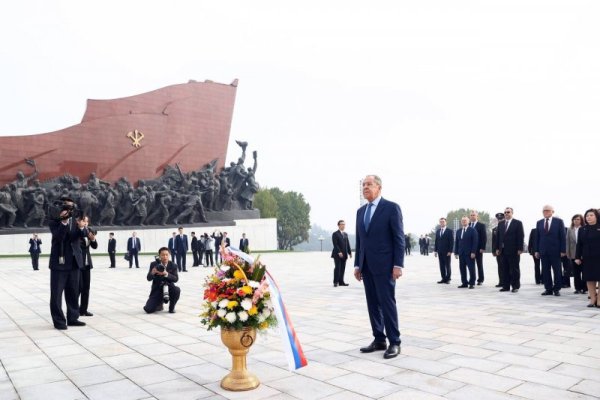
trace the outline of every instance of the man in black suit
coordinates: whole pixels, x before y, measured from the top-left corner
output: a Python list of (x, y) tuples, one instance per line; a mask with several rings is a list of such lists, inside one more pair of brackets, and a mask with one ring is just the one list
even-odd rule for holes
[[(457, 231), (455, 241), (455, 246), (454, 250), (455, 256), (459, 261), (459, 265), (461, 277), (461, 285), (457, 288), (466, 288), (473, 289), (475, 284), (475, 260), (478, 249), (478, 235), (476, 230), (469, 226), (469, 218), (465, 216), (461, 220), (462, 228)], [(467, 267), (469, 277), (467, 280)]]
[(181, 225), (178, 229), (178, 234), (175, 238), (174, 246), (176, 253), (177, 265), (179, 272), (184, 271), (182, 272), (187, 272), (186, 265), (186, 256), (188, 249), (188, 237), (183, 232), (183, 228)]
[(333, 283), (334, 287), (341, 286), (348, 286), (349, 284), (345, 283), (344, 279), (345, 269), (347, 259), (352, 257), (351, 248), (347, 234), (344, 232), (345, 226), (345, 221), (341, 219), (338, 223), (338, 230), (332, 233), (332, 239), (333, 248), (331, 256), (334, 260), (334, 266)]
[[(93, 268), (93, 264), (90, 251), (90, 248), (97, 249), (98, 245), (96, 239), (96, 232), (92, 229), (88, 227), (88, 233), (86, 237), (80, 239), (80, 244), (82, 252), (83, 265), (84, 265), (80, 272), (80, 285), (79, 289), (80, 293), (80, 305), (79, 310), (80, 316), (93, 316), (93, 314), (88, 311), (91, 280), (91, 269)], [(85, 220), (86, 226), (89, 222), (89, 218), (85, 215), (81, 218)]]
[[(369, 175), (362, 182), (363, 197), (369, 202), (357, 210), (356, 231), (355, 266), (354, 274), (356, 279), (364, 282), (365, 292), (369, 317), (374, 338), (373, 342), (359, 350), (364, 353), (368, 353), (379, 350), (385, 350), (384, 358), (389, 359), (397, 356), (400, 352), (400, 333), (398, 325), (398, 315), (396, 306), (395, 289), (396, 280), (401, 277), (404, 265), (404, 234), (401, 208), (396, 204), (381, 197), (382, 180), (377, 176)], [(386, 337), (390, 345), (386, 347)]]
[(108, 252), (110, 260), (110, 267), (108, 268), (115, 268), (116, 266), (116, 257), (115, 259), (116, 253), (116, 240), (114, 237), (114, 233), (110, 231), (109, 235), (108, 246)]
[(223, 234), (220, 231), (216, 230), (212, 233), (211, 237), (214, 239), (215, 251), (215, 261), (219, 266), (220, 262), (220, 249), (223, 238)]
[(539, 258), (535, 256), (535, 249), (537, 246), (536, 241), (537, 243), (537, 229), (533, 228), (530, 233), (528, 240), (528, 253), (532, 256), (534, 263), (534, 276), (536, 285), (540, 285), (543, 281), (543, 277), (541, 271), (541, 263)]
[(502, 257), (503, 277), (501, 292), (509, 291), (512, 285), (512, 293), (518, 292), (520, 285), (520, 255), (522, 254), (524, 242), (524, 232), (522, 222), (513, 218), (513, 208), (507, 207), (504, 212), (505, 220), (499, 223), (498, 228), (498, 234), (496, 255)]
[(563, 220), (559, 218), (553, 217), (554, 211), (553, 207), (546, 204), (543, 208), (543, 214), (544, 218), (538, 221), (536, 227), (536, 238), (535, 257), (541, 259), (545, 290), (541, 295), (549, 295), (560, 296), (560, 291), (563, 283), (561, 259), (566, 255), (566, 232)]
[(29, 240), (29, 250), (31, 258), (33, 270), (39, 270), (39, 256), (41, 252), (41, 246), (42, 242), (38, 236), (36, 232)]
[(483, 253), (484, 253), (486, 248), (487, 242), (487, 230), (486, 225), (478, 221), (478, 212), (473, 209), (470, 213), (470, 226), (476, 230), (478, 235), (478, 249), (476, 253), (475, 261), (477, 266), (477, 285), (481, 285), (484, 281)]
[(139, 264), (138, 255), (141, 250), (141, 244), (140, 240), (137, 236), (136, 232), (133, 232), (131, 237), (128, 239), (127, 246), (127, 250), (130, 256), (129, 261), (129, 268), (132, 268), (132, 263), (135, 258), (135, 262), (136, 268), (139, 268)]
[(178, 281), (178, 269), (176, 265), (169, 260), (169, 251), (167, 247), (163, 247), (159, 249), (159, 260), (154, 261), (150, 264), (149, 271), (147, 275), (147, 280), (152, 282), (151, 291), (148, 299), (143, 309), (148, 313), (152, 313), (163, 310), (163, 303), (169, 303), (169, 313), (175, 313), (175, 308), (176, 304), (179, 299), (181, 290), (174, 283)]
[(249, 252), (249, 241), (247, 238), (245, 233), (242, 233), (242, 237), (240, 240), (239, 245), (239, 249), (244, 252), (247, 253)]
[[(495, 258), (497, 263), (498, 283), (495, 287), (498, 288), (502, 288), (503, 276), (504, 271), (502, 265), (502, 257), (497, 255), (498, 235), (498, 225), (492, 229), (492, 254)], [(504, 220), (504, 213), (498, 213), (494, 216), (497, 220), (498, 224)]]
[(175, 256), (176, 258), (175, 240), (177, 233), (175, 232), (173, 232), (171, 237), (168, 242), (168, 248), (171, 255), (171, 260), (174, 265), (176, 261)]
[[(73, 199), (62, 197), (62, 209), (59, 214), (59, 218), (50, 220), (49, 225), (52, 236), (52, 240), (49, 264), (50, 272), (50, 310), (54, 327), (60, 330), (65, 330), (68, 326), (84, 326), (85, 322), (79, 321), (79, 305), (78, 301), (80, 269), (84, 268), (80, 244), (80, 239), (86, 237), (88, 232), (85, 221), (81, 219), (77, 220), (72, 216), (75, 209)], [(62, 301), (63, 291), (67, 308), (67, 314), (66, 319), (62, 309)]]
[(199, 266), (200, 262), (199, 257), (198, 244), (199, 242), (197, 237), (196, 236), (195, 232), (191, 232), (192, 239), (191, 240), (191, 249), (193, 256), (193, 267), (195, 267)]
[(436, 283), (440, 284), (449, 284), (451, 280), (451, 256), (454, 245), (453, 231), (447, 227), (447, 223), (446, 218), (441, 217), (439, 221), (440, 228), (436, 232), (434, 246), (434, 256), (438, 258), (441, 277), (441, 280)]

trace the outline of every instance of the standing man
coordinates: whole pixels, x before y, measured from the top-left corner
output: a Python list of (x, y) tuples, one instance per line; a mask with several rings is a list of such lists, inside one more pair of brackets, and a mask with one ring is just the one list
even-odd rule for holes
[(439, 221), (440, 228), (436, 232), (434, 247), (434, 256), (438, 258), (441, 277), (441, 280), (436, 283), (440, 284), (449, 284), (451, 280), (451, 256), (454, 245), (453, 231), (447, 227), (447, 223), (446, 218), (441, 217)]
[[(462, 229), (457, 232), (456, 236), (454, 252), (457, 259), (459, 259), (459, 265), (461, 277), (461, 285), (457, 288), (466, 288), (473, 289), (475, 284), (475, 260), (478, 249), (478, 236), (477, 232), (473, 227), (469, 226), (469, 218), (465, 216), (461, 220)], [(469, 279), (467, 279), (467, 267), (469, 274)]]
[(483, 254), (485, 251), (487, 243), (487, 230), (486, 225), (478, 221), (478, 212), (473, 209), (470, 213), (470, 226), (476, 230), (478, 235), (478, 248), (475, 259), (477, 267), (477, 285), (481, 285), (484, 281)]
[(211, 236), (214, 240), (215, 254), (215, 261), (219, 266), (220, 262), (220, 249), (223, 238), (223, 236), (221, 232), (217, 230), (215, 230)]
[[(96, 231), (88, 227), (88, 233), (86, 237), (80, 239), (80, 244), (82, 252), (83, 263), (84, 267), (80, 270), (80, 284), (79, 288), (80, 300), (80, 305), (79, 312), (80, 316), (93, 316), (93, 314), (88, 311), (90, 288), (91, 284), (91, 269), (93, 268), (93, 264), (90, 251), (90, 248), (97, 249), (98, 245), (96, 239)], [(85, 222), (86, 226), (89, 224), (89, 218), (85, 214), (82, 218)]]
[(334, 287), (341, 286), (348, 286), (349, 284), (345, 283), (344, 278), (346, 262), (348, 257), (352, 258), (350, 243), (347, 235), (344, 231), (345, 227), (345, 221), (341, 219), (338, 223), (338, 230), (332, 234), (332, 238), (333, 248), (331, 256), (334, 260), (334, 266), (333, 283)]
[(560, 291), (562, 284), (561, 258), (566, 256), (566, 230), (562, 219), (553, 217), (554, 211), (553, 207), (546, 204), (543, 208), (543, 214), (544, 218), (538, 221), (536, 227), (536, 231), (537, 241), (535, 249), (535, 257), (541, 260), (543, 279), (545, 290), (542, 295), (549, 295), (560, 296)]
[(243, 233), (239, 243), (239, 249), (242, 251), (246, 253), (249, 253), (249, 241), (246, 237), (246, 235), (247, 234)]
[(181, 225), (178, 229), (178, 234), (175, 238), (175, 245), (174, 243), (176, 253), (177, 265), (179, 271), (187, 272), (186, 265), (186, 254), (188, 250), (188, 240), (187, 235), (183, 234), (183, 228)]
[(495, 217), (497, 221), (497, 225), (492, 229), (492, 254), (496, 260), (497, 264), (498, 284), (494, 286), (498, 288), (502, 288), (503, 276), (504, 270), (502, 266), (502, 257), (497, 255), (498, 237), (498, 227), (500, 222), (504, 220), (504, 213), (496, 213)]
[(425, 235), (424, 238), (424, 255), (428, 256), (429, 254), (430, 237), (427, 235)]
[[(396, 280), (402, 276), (402, 272), (404, 260), (404, 238), (402, 214), (398, 205), (381, 197), (382, 180), (375, 175), (367, 175), (362, 183), (363, 196), (369, 202), (357, 210), (356, 231), (355, 267), (354, 274), (356, 279), (364, 282), (365, 293), (372, 332), (374, 339), (372, 343), (360, 349), (364, 354), (379, 350), (385, 350), (384, 358), (389, 359), (397, 356), (400, 352), (400, 332), (398, 326), (398, 315), (396, 306), (395, 291)], [(386, 337), (390, 345), (386, 347)]]
[[(78, 303), (80, 271), (83, 267), (83, 262), (80, 244), (80, 239), (87, 236), (87, 228), (84, 220), (75, 220), (72, 215), (75, 210), (73, 199), (62, 197), (62, 209), (57, 220), (53, 219), (48, 223), (52, 234), (52, 240), (49, 264), (50, 272), (50, 310), (54, 327), (60, 330), (65, 330), (68, 326), (85, 326), (85, 322), (79, 321), (79, 303)], [(66, 319), (62, 309), (62, 303), (63, 291), (67, 308), (67, 314)]]
[(196, 267), (200, 265), (198, 246), (199, 242), (197, 237), (196, 236), (195, 232), (191, 232), (192, 239), (191, 240), (191, 249), (193, 256), (193, 267)]
[(175, 259), (176, 255), (175, 244), (175, 239), (177, 235), (176, 231), (172, 233), (172, 238), (170, 238), (168, 243), (168, 247), (171, 257), (171, 261), (174, 265), (176, 261)]
[(136, 232), (133, 232), (131, 237), (128, 239), (127, 246), (127, 250), (130, 256), (129, 261), (129, 268), (132, 268), (132, 263), (135, 258), (135, 262), (136, 268), (139, 268), (139, 264), (138, 255), (141, 249), (141, 245), (140, 240), (137, 236)]
[(504, 212), (505, 220), (499, 223), (498, 228), (498, 241), (496, 255), (502, 257), (503, 277), (501, 292), (509, 291), (512, 285), (512, 293), (518, 292), (520, 285), (520, 255), (522, 254), (524, 241), (524, 232), (522, 222), (513, 218), (513, 208), (507, 207)]
[(115, 258), (116, 254), (116, 240), (114, 237), (114, 233), (110, 231), (109, 235), (108, 246), (108, 252), (110, 260), (110, 267), (108, 268), (115, 268), (116, 266), (116, 262)]
[(42, 242), (38, 236), (36, 232), (29, 240), (29, 250), (31, 258), (33, 270), (39, 270), (39, 256), (41, 252), (41, 246)]

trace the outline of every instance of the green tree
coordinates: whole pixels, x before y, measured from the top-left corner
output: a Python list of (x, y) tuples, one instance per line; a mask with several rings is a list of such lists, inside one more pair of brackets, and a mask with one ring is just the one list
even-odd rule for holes
[[(305, 200), (302, 194), (292, 191), (288, 192), (284, 192), (277, 188), (260, 190), (255, 196), (255, 200), (254, 204), (261, 212), (261, 217), (266, 218), (276, 217), (277, 221), (278, 249), (282, 250), (293, 250), (294, 246), (309, 239), (310, 221), (310, 206)], [(260, 198), (257, 204), (256, 197)]]

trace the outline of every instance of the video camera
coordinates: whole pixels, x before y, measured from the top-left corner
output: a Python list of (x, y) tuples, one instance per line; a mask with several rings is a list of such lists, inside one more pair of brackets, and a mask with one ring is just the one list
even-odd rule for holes
[[(62, 198), (54, 201), (48, 208), (48, 214), (51, 219), (59, 221), (68, 219), (72, 217), (76, 218), (80, 215), (80, 211), (77, 206), (71, 199), (66, 198)], [(67, 211), (66, 215), (61, 215), (63, 211)]]
[[(166, 305), (169, 301), (169, 295), (167, 282), (164, 280), (162, 280), (163, 298), (164, 305), (165, 303)], [(155, 256), (155, 260), (157, 264), (155, 267), (157, 271), (161, 273), (165, 271), (165, 267), (161, 264), (159, 256)]]

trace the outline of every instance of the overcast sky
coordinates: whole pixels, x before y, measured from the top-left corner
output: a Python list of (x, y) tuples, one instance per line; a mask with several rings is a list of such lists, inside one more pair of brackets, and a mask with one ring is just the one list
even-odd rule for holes
[(401, 204), (407, 232), (418, 234), (429, 231), (447, 211), (461, 207), (474, 208), (493, 214), (511, 205), (528, 230), (542, 215), (542, 206), (549, 202), (564, 219), (600, 204), (598, 134), (600, 123), (600, 1), (445, 1), (217, 1), (21, 1), (5, 3), (0, 18), (0, 107), (0, 136), (52, 132), (81, 122), (87, 99), (108, 99), (129, 96), (194, 79), (227, 83), (239, 79), (227, 162), (240, 155), (234, 139), (249, 141), (249, 150), (259, 150), (257, 179), (261, 185), (302, 192), (311, 206), (311, 222), (333, 230), (338, 219), (346, 219), (352, 232), (359, 200), (359, 181), (365, 174), (378, 173), (383, 179), (383, 196)]

